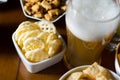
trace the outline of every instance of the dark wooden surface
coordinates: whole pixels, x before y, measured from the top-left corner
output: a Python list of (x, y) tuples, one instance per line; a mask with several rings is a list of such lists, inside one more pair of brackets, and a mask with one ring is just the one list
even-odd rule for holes
[[(0, 80), (57, 80), (68, 70), (64, 64), (64, 62), (62, 61), (42, 71), (35, 74), (32, 74), (28, 72), (23, 64), (20, 59), (15, 49), (11, 38), (12, 34), (16, 29), (20, 23), (27, 20), (31, 20), (34, 21), (34, 20), (26, 18), (23, 13), (21, 8), (19, 0), (8, 0), (8, 2), (3, 4), (0, 4)], [(106, 50), (104, 50), (102, 54), (102, 63), (101, 65), (113, 71), (115, 71), (114, 66), (114, 52), (110, 52)], [(55, 23), (57, 29), (66, 41), (66, 34), (65, 17), (62, 17), (60, 20)]]

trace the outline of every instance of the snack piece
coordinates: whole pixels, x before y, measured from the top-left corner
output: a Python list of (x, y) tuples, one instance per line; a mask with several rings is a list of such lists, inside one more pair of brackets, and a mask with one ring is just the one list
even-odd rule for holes
[(48, 42), (46, 42), (48, 38), (48, 36), (52, 33), (46, 32), (41, 32), (37, 37), (41, 39), (46, 43)]
[(58, 16), (60, 14), (60, 10), (58, 9), (51, 9), (53, 10), (49, 10), (48, 13), (50, 16), (54, 18), (54, 16)]
[(46, 0), (43, 0), (41, 3), (42, 7), (46, 9), (47, 10), (52, 9), (52, 6), (50, 2)]
[(18, 42), (18, 38), (19, 38), (21, 34), (23, 34), (31, 29), (21, 29), (17, 31), (15, 35), (16, 42), (17, 40)]
[(62, 45), (62, 41), (60, 39), (57, 39), (50, 41), (48, 45), (49, 47), (48, 52), (48, 54), (51, 58), (53, 56), (61, 50)]
[(54, 25), (52, 25), (54, 24), (48, 21), (42, 21), (37, 23), (40, 27), (42, 30), (42, 31), (47, 32), (49, 32), (56, 33), (56, 29)]
[(37, 37), (40, 33), (40, 31), (38, 30), (32, 30), (30, 31), (25, 33), (24, 36), (23, 38), (22, 36), (23, 41), (24, 41), (29, 38), (32, 37)]
[(58, 39), (58, 35), (54, 33), (50, 33), (52, 34), (49, 34), (48, 38), (46, 39), (46, 43), (50, 43), (52, 41), (56, 39)]
[(68, 80), (79, 80), (80, 76), (81, 78), (82, 72), (75, 72), (71, 74), (67, 79)]
[(75, 72), (71, 74), (70, 77), (67, 78), (67, 80), (94, 80), (96, 79), (92, 79), (89, 75), (85, 74), (82, 72)]
[(29, 51), (39, 48), (39, 49), (43, 49), (45, 46), (44, 42), (40, 39), (35, 37), (33, 37), (26, 39), (23, 43), (23, 50), (27, 52), (28, 51)]
[(51, 20), (53, 19), (52, 15), (51, 17), (48, 13), (44, 15), (45, 19), (50, 21)]
[(61, 10), (64, 12), (67, 8), (67, 6), (63, 5), (65, 6), (61, 6)]
[(31, 7), (32, 13), (38, 12), (39, 10), (39, 5), (37, 4), (35, 4)]
[(52, 25), (54, 24), (48, 21), (43, 21), (34, 23), (29, 21), (24, 21), (26, 22), (22, 22), (17, 29), (15, 33), (15, 39), (20, 48), (23, 53), (23, 54), (26, 58), (27, 59), (32, 62), (36, 62), (44, 60), (51, 57), (55, 55), (61, 51), (63, 46), (62, 43), (63, 45), (61, 38), (60, 39), (58, 32), (57, 34), (56, 29), (54, 25)]
[(26, 3), (26, 5), (24, 7), (25, 12), (29, 15), (32, 15), (31, 8), (31, 4), (27, 3), (29, 4)]
[(87, 68), (88, 69), (83, 70), (84, 73), (89, 75), (93, 77), (94, 79), (99, 80), (114, 80), (114, 79), (108, 70), (104, 68), (96, 63), (93, 63), (95, 64), (91, 64), (93, 65)]
[(21, 23), (18, 27), (16, 31), (17, 32), (22, 29), (26, 29), (35, 30), (37, 29), (40, 30), (39, 25), (29, 21), (25, 21)]
[(22, 23), (18, 26), (18, 27), (16, 31), (15, 38), (17, 42), (18, 40), (18, 39), (22, 33), (24, 33), (28, 31), (35, 30), (40, 30), (41, 32), (41, 30), (37, 24), (27, 21), (26, 21)]
[(21, 49), (23, 46), (24, 36), (25, 38), (26, 33), (30, 32), (28, 31), (24, 33), (19, 36), (17, 41), (19, 46), (20, 46)]
[(52, 3), (55, 7), (61, 6), (60, 5), (60, 0), (53, 0)]
[(23, 22), (18, 26), (17, 30), (25, 27), (26, 26), (30, 26), (31, 24), (31, 22), (29, 21), (25, 21)]
[(37, 13), (32, 15), (37, 18), (42, 18), (43, 16), (44, 15), (40, 12), (35, 12)]
[(111, 74), (108, 70), (103, 67), (99, 65), (95, 62), (96, 63), (94, 63), (84, 70), (80, 72), (81, 71), (77, 72), (74, 72), (69, 76), (68, 77), (66, 80), (114, 80), (113, 76)]
[(41, 32), (38, 30), (31, 30), (33, 31), (28, 31), (23, 34), (22, 33), (18, 39), (18, 44), (21, 46), (23, 46), (23, 40), (24, 42), (27, 38), (31, 37), (35, 37)]
[(49, 58), (48, 54), (44, 51), (41, 49), (37, 49), (30, 51), (26, 52), (25, 56), (29, 61), (33, 62), (37, 62), (42, 61), (48, 58)]

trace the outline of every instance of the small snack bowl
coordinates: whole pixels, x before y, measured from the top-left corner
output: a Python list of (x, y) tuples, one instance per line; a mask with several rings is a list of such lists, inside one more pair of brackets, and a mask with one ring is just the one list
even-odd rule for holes
[(49, 1), (45, 0), (39, 0), (41, 1), (37, 0), (32, 0), (34, 1), (30, 0), (20, 0), (20, 2), (22, 9), (23, 12), (26, 17), (37, 20), (46, 20), (50, 21), (55, 22), (65, 15), (66, 7), (66, 0), (61, 0), (63, 1), (57, 0), (47, 0)]
[(115, 57), (115, 69), (117, 74), (120, 75), (120, 44), (119, 42), (116, 48)]
[[(33, 59), (34, 56), (32, 56), (32, 59), (31, 57), (29, 61), (29, 58), (27, 59), (23, 50), (23, 47), (22, 49), (18, 42), (17, 40), (16, 42), (16, 36), (17, 30), (22, 30), (26, 31), (25, 30), (25, 29), (26, 28), (22, 29), (23, 28), (23, 25), (27, 26), (27, 30), (30, 31), (30, 28), (29, 30), (27, 25), (30, 25), (29, 23), (32, 23), (28, 21), (25, 22), (21, 23), (16, 31), (13, 33), (12, 38), (13, 43), (20, 58), (28, 71), (32, 73), (35, 73), (47, 68), (59, 62), (63, 57), (64, 53), (66, 50), (66, 46), (65, 42), (60, 34), (58, 34), (58, 38), (60, 38), (63, 43), (62, 42), (62, 47), (60, 51), (56, 54), (51, 56), (44, 59), (42, 58), (44, 57), (44, 53), (41, 59), (43, 59), (43, 60), (34, 62), (33, 60), (33, 62), (31, 61), (30, 60)], [(37, 58), (35, 59), (34, 57), (34, 60), (37, 60), (38, 59), (38, 55), (37, 53)], [(35, 31), (33, 30), (33, 25), (32, 28), (31, 32)], [(29, 57), (34, 53), (32, 53), (27, 57)], [(48, 29), (49, 28), (47, 24), (46, 28)], [(36, 31), (38, 31), (38, 30), (34, 30)], [(32, 46), (34, 46), (33, 43)], [(22, 26), (22, 28), (20, 27), (21, 26)], [(28, 39), (30, 39), (29, 37)], [(42, 53), (41, 51), (40, 53)], [(44, 26), (45, 28), (45, 25)], [(30, 43), (31, 45), (31, 42)], [(35, 55), (36, 57), (36, 54)]]
[[(70, 70), (63, 75), (61, 76), (59, 80), (83, 80), (81, 79), (90, 80), (98, 80), (96, 79), (91, 78), (91, 77), (94, 73), (96, 77), (93, 78), (99, 77), (97, 78), (100, 80), (120, 80), (120, 78), (117, 74), (110, 70), (103, 68), (105, 67), (100, 66), (96, 65), (98, 66), (94, 65), (97, 63), (93, 63), (93, 65), (85, 65), (74, 68)], [(91, 71), (95, 71), (96, 72), (98, 69), (98, 72), (97, 73), (92, 72), (88, 72)], [(109, 77), (114, 79), (107, 79), (109, 78), (105, 79), (105, 77)], [(101, 73), (102, 74), (105, 74), (103, 75), (102, 76), (101, 78)], [(99, 72), (100, 71), (102, 72)]]

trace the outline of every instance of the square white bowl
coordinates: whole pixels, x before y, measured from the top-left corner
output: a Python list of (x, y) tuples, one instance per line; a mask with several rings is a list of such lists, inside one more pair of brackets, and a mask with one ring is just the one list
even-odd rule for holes
[(45, 60), (39, 62), (33, 63), (27, 60), (23, 54), (17, 43), (15, 39), (15, 31), (12, 36), (12, 40), (18, 54), (23, 63), (28, 71), (32, 73), (35, 73), (47, 68), (59, 62), (60, 60), (61, 62), (61, 58), (62, 59), (64, 54), (66, 50), (66, 46), (65, 42), (60, 34), (58, 37), (62, 39), (63, 43), (63, 47), (62, 51), (58, 53), (54, 56)]
[[(66, 80), (67, 77), (72, 73), (77, 71), (81, 71), (88, 67), (90, 65), (84, 65), (82, 66), (76, 67), (68, 71), (64, 74), (61, 76), (59, 80)], [(110, 70), (108, 70), (113, 76), (115, 79), (116, 80), (120, 80), (120, 78), (117, 74)]]
[[(42, 21), (40, 20), (44, 20), (46, 19), (37, 18), (29, 15), (25, 12), (24, 7), (24, 1), (22, 0), (20, 0), (20, 5), (21, 3), (22, 10), (25, 16), (32, 19)], [(64, 16), (66, 12), (63, 13), (56, 18), (57, 19), (51, 20), (51, 22), (55, 22), (59, 20), (60, 18)], [(67, 0), (66, 0), (66, 4), (67, 2)]]

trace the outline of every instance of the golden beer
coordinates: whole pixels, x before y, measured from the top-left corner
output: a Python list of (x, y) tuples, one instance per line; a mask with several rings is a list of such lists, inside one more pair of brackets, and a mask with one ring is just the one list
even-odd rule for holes
[(67, 52), (64, 57), (66, 63), (68, 67), (68, 68), (75, 67), (81, 65), (91, 64), (95, 62), (95, 61), (99, 63), (100, 63), (101, 56), (101, 52), (104, 48), (106, 44), (104, 44), (103, 46), (102, 41), (90, 42), (84, 41), (78, 38), (71, 33), (69, 29), (67, 29), (68, 43), (68, 48)]
[[(118, 23), (119, 23), (119, 16), (118, 18), (119, 12), (119, 8), (116, 6), (114, 6), (115, 4), (113, 0), (88, 0), (90, 1), (82, 0), (71, 0), (68, 4), (68, 8), (66, 13), (66, 17), (67, 35), (67, 41), (68, 47), (67, 51), (64, 56), (64, 60), (68, 68), (77, 67), (75, 66), (84, 65), (88, 65), (93, 63), (96, 62), (100, 63), (101, 55), (101, 53), (105, 47), (110, 41), (114, 35), (116, 31)], [(101, 6), (103, 3), (106, 4), (101, 7)], [(99, 9), (101, 11), (101, 15), (99, 11)], [(94, 10), (97, 9), (96, 11)], [(109, 4), (110, 3), (112, 4)]]

